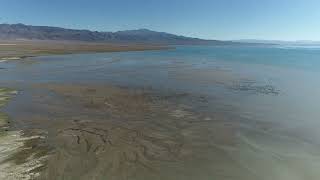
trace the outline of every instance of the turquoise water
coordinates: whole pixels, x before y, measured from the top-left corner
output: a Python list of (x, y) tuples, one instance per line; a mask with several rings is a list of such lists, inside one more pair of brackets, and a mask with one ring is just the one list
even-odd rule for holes
[(279, 45), (275, 46), (266, 46), (252, 47), (244, 46), (240, 47), (236, 46), (213, 47), (215, 48), (202, 46), (198, 47), (181, 47), (179, 53), (187, 55), (198, 54), (205, 58), (210, 59), (214, 59), (234, 63), (260, 64), (267, 65), (282, 67), (287, 68), (294, 68), (308, 70), (319, 71), (320, 65), (319, 56), (320, 46), (290, 46)]
[[(4, 62), (0, 64), (1, 69), (0, 83), (12, 87), (23, 89), (31, 84), (46, 83), (55, 83), (110, 84), (127, 87), (138, 88), (147, 88), (159, 92), (184, 92), (205, 97), (209, 104), (199, 107), (189, 102), (197, 112), (211, 114), (224, 114), (230, 122), (240, 122), (241, 129), (236, 132), (237, 148), (221, 147), (233, 160), (260, 179), (284, 180), (319, 179), (320, 155), (320, 113), (319, 109), (320, 95), (320, 47), (313, 46), (194, 46), (179, 46), (174, 49), (160, 51), (110, 53), (67, 55), (31, 58), (21, 61)], [(246, 179), (244, 175), (234, 179)]]

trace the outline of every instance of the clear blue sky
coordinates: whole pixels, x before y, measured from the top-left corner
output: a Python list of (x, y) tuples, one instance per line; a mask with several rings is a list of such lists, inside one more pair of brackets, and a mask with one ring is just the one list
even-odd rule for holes
[(45, 25), (96, 30), (103, 31), (113, 31), (129, 29), (146, 28), (159, 31), (164, 31), (177, 34), (210, 39), (268, 39), (291, 40), (320, 40), (320, 0), (0, 0), (0, 23), (22, 23), (36, 25)]

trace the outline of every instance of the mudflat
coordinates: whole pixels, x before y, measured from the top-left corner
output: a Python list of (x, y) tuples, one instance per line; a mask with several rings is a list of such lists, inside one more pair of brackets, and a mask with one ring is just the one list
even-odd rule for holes
[[(310, 99), (316, 99), (315, 95), (319, 88), (314, 86), (318, 81), (317, 76), (310, 76), (299, 72), (245, 62), (232, 64), (211, 60), (215, 55), (223, 49), (222, 58), (228, 54), (228, 59), (236, 56), (241, 59), (243, 52), (261, 52), (261, 48), (249, 48), (235, 47), (231, 48), (211, 47), (176, 47), (175, 50), (152, 52), (89, 54), (27, 58), (20, 61), (9, 61), (1, 63), (1, 81), (3, 86), (16, 90), (4, 89), (0, 92), (0, 108), (3, 104), (0, 126), (0, 179), (12, 180), (19, 179), (95, 179), (132, 180), (167, 179), (171, 180), (218, 179), (254, 180), (259, 179), (272, 180), (279, 179), (284, 180), (319, 179), (319, 145), (316, 131), (299, 118), (307, 119), (313, 127), (319, 114), (313, 110), (317, 101), (309, 103)], [(303, 77), (306, 87), (314, 87), (306, 95), (305, 107), (300, 112), (301, 104), (288, 103), (288, 99), (293, 98), (299, 102), (304, 100), (296, 97), (304, 88), (297, 84), (291, 77)], [(287, 86), (282, 86), (282, 82), (295, 82)], [(295, 114), (291, 108), (297, 109)]]
[[(187, 105), (173, 103), (172, 98), (187, 98), (187, 94), (175, 94), (171, 96), (155, 94), (147, 90), (136, 90), (103, 85), (94, 85), (38, 84), (33, 87), (38, 90), (32, 97), (32, 101), (25, 104), (21, 103), (17, 107), (17, 112), (14, 118), (16, 122), (23, 122), (23, 136), (28, 137), (23, 146), (12, 155), (8, 162), (15, 162), (14, 167), (22, 167), (21, 172), (15, 171), (13, 176), (8, 175), (8, 177), (18, 177), (22, 174), (33, 174), (35, 179), (126, 179), (193, 179), (197, 176), (205, 178), (217, 173), (213, 171), (211, 175), (205, 174), (207, 165), (213, 163), (218, 169), (221, 162), (230, 164), (230, 170), (236, 167), (227, 161), (226, 153), (218, 147), (233, 146), (234, 142), (234, 125), (194, 113)], [(191, 97), (197, 99), (199, 103), (203, 103), (201, 98)], [(212, 153), (216, 156), (207, 156)]]

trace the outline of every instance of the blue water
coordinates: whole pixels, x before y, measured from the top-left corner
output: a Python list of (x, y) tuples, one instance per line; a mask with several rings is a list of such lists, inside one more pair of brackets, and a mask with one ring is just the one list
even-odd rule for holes
[(217, 111), (230, 117), (229, 121), (243, 121), (243, 129), (237, 133), (238, 143), (238, 150), (222, 147), (236, 161), (258, 177), (280, 180), (320, 179), (320, 152), (320, 113), (319, 109), (320, 95), (320, 47), (314, 46), (282, 46), (178, 46), (171, 50), (136, 52), (65, 55), (30, 58), (22, 61), (1, 62), (0, 79), (1, 84), (22, 89), (32, 84), (47, 83), (100, 84), (115, 85), (136, 88), (148, 88), (158, 92), (184, 92), (207, 97), (209, 104), (198, 111), (215, 114)]
[[(49, 60), (56, 59), (56, 62), (52, 62), (44, 64), (36, 63), (42, 67), (47, 66), (51, 69), (58, 68), (59, 65), (64, 65), (74, 68), (78, 65), (81, 66), (89, 65), (91, 66), (104, 65), (112, 59), (129, 59), (132, 60), (119, 63), (116, 65), (129, 65), (133, 67), (141, 65), (145, 65), (145, 61), (148, 61), (148, 65), (163, 65), (172, 63), (172, 60), (178, 60), (194, 65), (200, 65), (204, 63), (220, 62), (225, 63), (267, 65), (276, 67), (297, 69), (301, 70), (318, 72), (320, 69), (319, 53), (320, 47), (316, 46), (311, 47), (297, 46), (282, 46), (277, 46), (177, 46), (174, 50), (139, 52), (115, 53), (86, 54), (80, 55), (72, 55), (48, 57), (31, 58), (35, 61), (39, 59), (44, 60)], [(74, 62), (70, 59), (76, 59), (78, 62)], [(8, 65), (1, 65), (5, 67)]]

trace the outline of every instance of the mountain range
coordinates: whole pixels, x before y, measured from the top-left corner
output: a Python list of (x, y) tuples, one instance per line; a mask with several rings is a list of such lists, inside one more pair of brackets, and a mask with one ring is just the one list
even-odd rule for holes
[(5, 40), (53, 40), (76, 41), (97, 42), (120, 43), (145, 43), (154, 44), (177, 45), (213, 45), (230, 44), (234, 43), (230, 41), (208, 40), (175, 35), (169, 33), (152, 31), (147, 29), (130, 30), (113, 32), (102, 32), (86, 30), (69, 29), (57, 27), (43, 26), (36, 26), (21, 24), (0, 24), (0, 39)]

